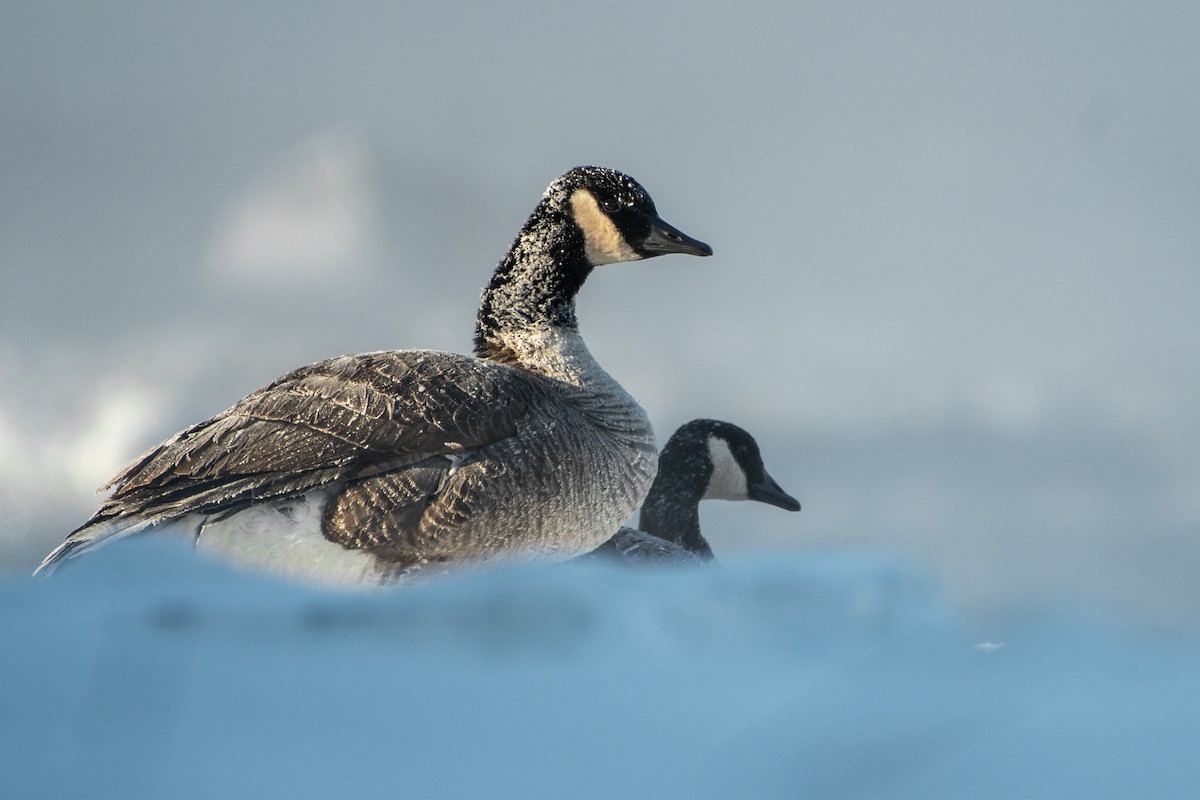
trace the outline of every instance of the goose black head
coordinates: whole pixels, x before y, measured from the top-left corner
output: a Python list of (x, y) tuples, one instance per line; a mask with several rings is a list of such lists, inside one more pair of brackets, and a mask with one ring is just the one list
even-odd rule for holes
[(511, 340), (513, 332), (544, 328), (577, 329), (574, 298), (595, 266), (602, 264), (643, 259), (668, 253), (711, 255), (713, 249), (661, 220), (649, 195), (635, 180), (615, 170), (598, 167), (575, 167), (552, 182), (525, 223), (482, 294), (476, 325), (475, 352), (481, 357), (517, 363)]
[(710, 246), (685, 234), (659, 217), (655, 204), (643, 187), (632, 178), (618, 171), (606, 168), (585, 166), (573, 168), (553, 183), (546, 195), (555, 193), (566, 206), (566, 212), (583, 235), (585, 255), (591, 266), (643, 259), (671, 253), (708, 256), (713, 252)]
[(639, 520), (641, 530), (672, 542), (706, 559), (712, 559), (712, 551), (700, 531), (698, 507), (703, 499), (754, 500), (792, 511), (800, 511), (800, 504), (783, 490), (765, 470), (757, 443), (749, 433), (734, 424), (710, 419), (696, 419), (678, 428), (669, 439), (660, 454), (658, 473), (643, 505)]
[(800, 511), (800, 503), (783, 490), (765, 469), (757, 442), (747, 431), (733, 424), (715, 420), (695, 420), (687, 425), (693, 427), (693, 435), (703, 435), (706, 444), (705, 453), (711, 470), (703, 497), (707, 499), (752, 500), (765, 503), (790, 511)]

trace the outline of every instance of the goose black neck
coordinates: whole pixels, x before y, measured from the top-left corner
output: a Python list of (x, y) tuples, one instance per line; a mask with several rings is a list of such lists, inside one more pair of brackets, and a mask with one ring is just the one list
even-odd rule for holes
[(499, 264), (481, 298), (474, 342), (476, 355), (505, 360), (505, 334), (552, 328), (576, 331), (575, 297), (593, 268), (586, 257), (584, 235), (568, 216), (559, 197), (547, 196), (523, 227), (506, 256)]
[[(706, 559), (714, 558), (711, 549), (701, 533), (699, 515), (699, 504), (705, 492), (709, 476), (707, 472), (698, 472), (694, 469), (680, 469), (669, 461), (670, 453), (664, 448), (659, 471), (643, 504), (639, 519), (639, 529), (676, 544)], [(668, 458), (667, 463), (663, 463), (662, 458)]]

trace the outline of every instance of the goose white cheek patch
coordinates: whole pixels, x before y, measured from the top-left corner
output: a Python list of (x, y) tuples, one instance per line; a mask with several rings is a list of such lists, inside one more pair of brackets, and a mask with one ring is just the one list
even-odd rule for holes
[(574, 220), (585, 235), (585, 255), (593, 266), (636, 260), (641, 258), (633, 251), (613, 222), (600, 208), (595, 197), (590, 191), (579, 189), (570, 196), (570, 203)]
[(708, 441), (709, 456), (713, 465), (713, 472), (703, 499), (745, 500), (749, 499), (746, 475), (725, 441), (715, 436), (709, 436)]

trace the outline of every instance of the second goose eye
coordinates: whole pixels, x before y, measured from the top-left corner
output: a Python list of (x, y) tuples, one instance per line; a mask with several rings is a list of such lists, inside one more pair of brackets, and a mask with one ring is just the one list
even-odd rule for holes
[(614, 198), (606, 198), (601, 201), (601, 207), (603, 211), (609, 214), (616, 213), (621, 208), (621, 204)]

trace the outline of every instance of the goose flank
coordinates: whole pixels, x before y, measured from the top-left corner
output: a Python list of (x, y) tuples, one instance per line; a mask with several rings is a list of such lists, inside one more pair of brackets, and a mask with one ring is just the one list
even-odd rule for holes
[(464, 565), (501, 560), (567, 559), (596, 548), (640, 504), (657, 469), (654, 436), (647, 414), (591, 356), (578, 330), (574, 297), (596, 266), (675, 253), (709, 256), (712, 249), (663, 222), (646, 190), (630, 177), (605, 167), (577, 167), (551, 183), (482, 293), (477, 319), (474, 357), (432, 350), (384, 351), (329, 359), (290, 372), (214, 417), (191, 426), (140, 456), (102, 488), (111, 493), (99, 510), (43, 560), (39, 572), (111, 538), (182, 520), (196, 536), (197, 546), (257, 567), (317, 582), (371, 585)]

